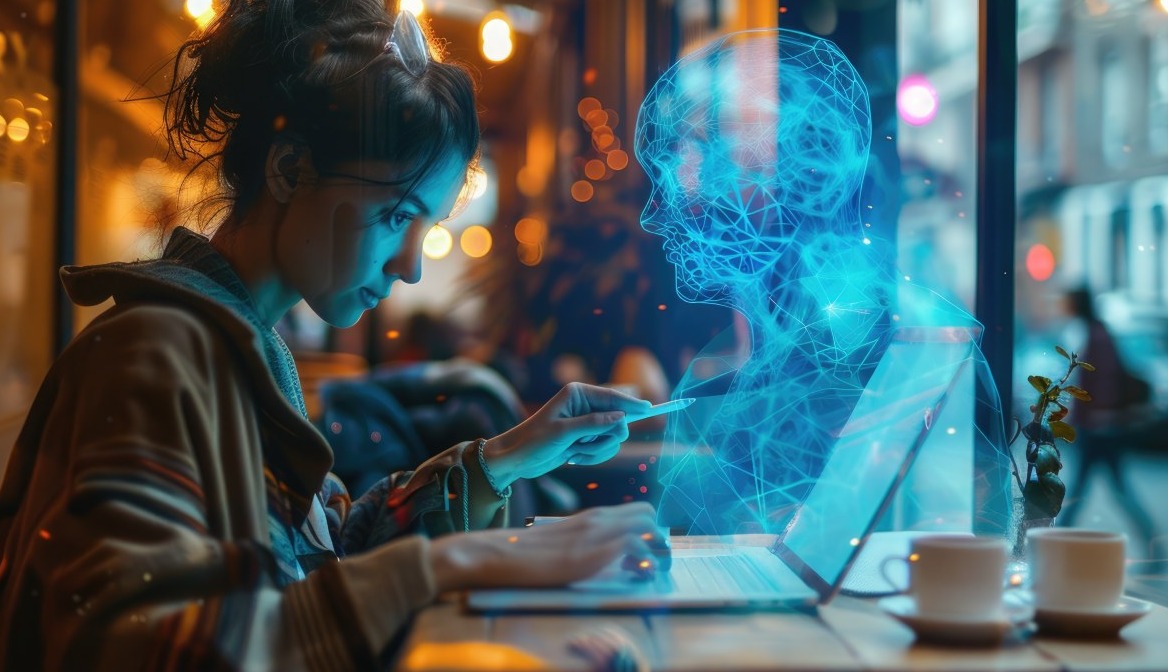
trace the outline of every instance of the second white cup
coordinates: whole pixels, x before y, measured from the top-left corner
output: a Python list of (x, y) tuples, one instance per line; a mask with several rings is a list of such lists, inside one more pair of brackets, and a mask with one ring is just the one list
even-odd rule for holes
[(1103, 611), (1116, 608), (1123, 594), (1125, 574), (1125, 538), (1121, 533), (1071, 528), (1044, 528), (1028, 530), (1027, 536), (1030, 582), (1036, 608), (1075, 611)]

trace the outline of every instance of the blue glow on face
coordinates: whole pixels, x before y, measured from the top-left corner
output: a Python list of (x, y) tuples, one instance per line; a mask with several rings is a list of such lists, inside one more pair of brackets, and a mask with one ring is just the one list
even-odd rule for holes
[(833, 43), (787, 29), (733, 33), (680, 60), (663, 75), (646, 96), (637, 119), (635, 151), (653, 186), (640, 222), (646, 231), (663, 238), (666, 257), (675, 267), (677, 292), (684, 301), (726, 305), (741, 315), (739, 326), (708, 346), (692, 363), (673, 396), (699, 397), (699, 401), (670, 421), (659, 479), (664, 493), (660, 508), (662, 523), (700, 533), (779, 532), (811, 488), (897, 327), (912, 325), (975, 325), (966, 312), (908, 284), (889, 266), (883, 247), (861, 215), (860, 190), (868, 165), (871, 125), (867, 91), (857, 72)]

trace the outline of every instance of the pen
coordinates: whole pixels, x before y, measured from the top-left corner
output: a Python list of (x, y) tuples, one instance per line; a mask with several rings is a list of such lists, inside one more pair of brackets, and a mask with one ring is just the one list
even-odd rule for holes
[(626, 421), (630, 423), (642, 420), (664, 414), (684, 409), (696, 401), (696, 398), (680, 398), (652, 406), (643, 413), (631, 413), (626, 415)]

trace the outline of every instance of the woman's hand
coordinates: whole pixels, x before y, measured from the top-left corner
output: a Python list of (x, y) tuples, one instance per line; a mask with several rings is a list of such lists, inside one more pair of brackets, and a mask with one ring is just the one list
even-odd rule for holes
[(502, 587), (549, 587), (562, 586), (595, 574), (615, 559), (624, 556), (623, 566), (642, 576), (657, 570), (667, 571), (670, 563), (668, 543), (656, 525), (654, 508), (647, 503), (637, 502), (617, 506), (593, 508), (554, 523), (523, 528), (505, 528), (445, 536), (431, 541), (431, 555), (438, 591)]
[(612, 389), (578, 383), (569, 383), (533, 415), (512, 429), (488, 441), (484, 447), (484, 455), (496, 486), (502, 490), (517, 479), (538, 477), (568, 462), (585, 465), (599, 464), (615, 456), (621, 443), (629, 437), (625, 413), (642, 413), (651, 407), (651, 403)]

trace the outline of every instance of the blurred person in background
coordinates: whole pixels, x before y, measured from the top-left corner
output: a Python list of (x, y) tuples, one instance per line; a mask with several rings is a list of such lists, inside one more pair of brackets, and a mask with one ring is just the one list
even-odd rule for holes
[(1148, 384), (1130, 372), (1125, 365), (1113, 334), (1098, 315), (1091, 292), (1086, 288), (1076, 288), (1065, 293), (1063, 303), (1064, 311), (1072, 321), (1068, 326), (1068, 342), (1081, 359), (1094, 366), (1095, 370), (1086, 374), (1077, 383), (1091, 394), (1090, 402), (1072, 404), (1068, 420), (1077, 430), (1076, 441), (1070, 446), (1078, 453), (1080, 461), (1074, 481), (1069, 488), (1067, 502), (1060, 517), (1061, 524), (1073, 526), (1079, 523), (1092, 476), (1104, 469), (1114, 495), (1131, 522), (1140, 542), (1145, 546), (1151, 542), (1155, 535), (1152, 519), (1136, 496), (1124, 472), (1123, 458), (1134, 436), (1129, 430), (1138, 422), (1141, 404), (1147, 401)]

